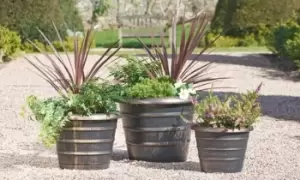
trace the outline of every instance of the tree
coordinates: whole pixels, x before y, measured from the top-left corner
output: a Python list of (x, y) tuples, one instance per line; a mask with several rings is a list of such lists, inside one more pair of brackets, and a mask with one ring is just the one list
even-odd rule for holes
[(295, 11), (300, 8), (300, 0), (237, 0), (220, 0), (217, 5), (215, 13), (213, 20), (214, 23), (212, 27), (213, 31), (227, 31), (226, 34), (233, 36), (242, 36), (251, 31), (255, 30), (258, 25), (263, 24), (269, 26), (274, 26), (277, 22), (285, 21), (292, 17)]
[(77, 31), (83, 31), (83, 22), (81, 17), (76, 6), (76, 1), (74, 0), (60, 0), (60, 6), (63, 13), (64, 19), (64, 21), (69, 29)]
[(63, 13), (61, 9), (59, 0), (37, 0), (1, 0), (0, 7), (0, 25), (6, 26), (6, 27), (19, 33), (23, 40), (28, 38), (32, 40), (35, 39), (42, 41), (44, 41), (37, 29), (37, 27), (43, 31), (51, 40), (56, 40), (57, 36), (55, 31), (53, 27), (53, 23), (55, 23), (63, 37), (66, 34), (64, 28), (64, 18)]

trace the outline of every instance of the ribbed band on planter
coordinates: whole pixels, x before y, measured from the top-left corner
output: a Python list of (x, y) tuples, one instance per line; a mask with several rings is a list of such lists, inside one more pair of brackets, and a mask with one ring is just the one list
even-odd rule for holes
[[(126, 103), (120, 103), (120, 108), (125, 135), (129, 158), (128, 159), (155, 162), (181, 162), (186, 161), (189, 146), (191, 130), (189, 124), (185, 121), (192, 121), (193, 115), (193, 104), (188, 100), (184, 100), (177, 98), (166, 98), (162, 99), (151, 99), (127, 101)], [(182, 120), (182, 116), (187, 120)]]
[(221, 128), (212, 128), (198, 127), (194, 127), (197, 144), (199, 158), (202, 171), (207, 172), (216, 172), (231, 173), (238, 172), (242, 171), (249, 135), (249, 132), (253, 129), (228, 130)]
[(65, 127), (61, 133), (60, 138), (57, 142), (57, 151), (59, 163), (60, 168), (65, 169), (75, 169), (88, 170), (105, 169), (109, 167), (110, 163), (113, 145), (117, 123), (118, 116), (114, 115), (108, 116), (104, 114), (97, 114), (89, 116), (70, 116), (70, 124), (66, 127)]

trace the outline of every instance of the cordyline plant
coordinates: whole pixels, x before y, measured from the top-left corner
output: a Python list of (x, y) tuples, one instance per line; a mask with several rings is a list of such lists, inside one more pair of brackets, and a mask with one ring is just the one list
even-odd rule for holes
[(201, 50), (193, 60), (189, 61), (188, 62), (188, 58), (192, 55), (194, 51), (203, 39), (205, 37), (206, 29), (209, 23), (208, 17), (204, 13), (204, 15), (196, 17), (194, 21), (191, 24), (190, 29), (188, 35), (186, 35), (186, 29), (185, 22), (182, 23), (181, 43), (179, 49), (179, 54), (177, 54), (178, 50), (176, 46), (176, 39), (174, 35), (176, 27), (176, 22), (174, 19), (172, 26), (172, 32), (171, 47), (172, 51), (170, 61), (167, 51), (167, 47), (165, 44), (163, 35), (161, 38), (161, 44), (154, 47), (154, 54), (138, 37), (138, 39), (143, 45), (149, 56), (152, 61), (160, 61), (162, 67), (158, 70), (151, 69), (146, 67), (146, 69), (150, 78), (156, 78), (164, 76), (170, 77), (172, 81), (177, 82), (179, 81), (184, 83), (193, 84), (193, 88), (196, 90), (205, 90), (210, 88), (202, 88), (205, 86), (215, 81), (227, 78), (216, 78), (204, 77), (209, 73), (205, 73), (213, 62), (210, 62), (204, 65), (199, 65), (199, 60), (197, 60), (219, 37), (219, 36)]
[(89, 53), (93, 42), (93, 30), (91, 27), (85, 34), (81, 43), (77, 36), (74, 40), (74, 59), (72, 60), (68, 53), (61, 37), (55, 25), (54, 26), (58, 37), (60, 41), (67, 58), (67, 61), (64, 61), (62, 57), (42, 31), (38, 30), (51, 48), (53, 52), (54, 57), (38, 47), (38, 46), (29, 40), (30, 43), (36, 48), (48, 59), (52, 66), (45, 64), (42, 60), (35, 56), (35, 61), (30, 60), (27, 58), (28, 62), (38, 71), (40, 76), (44, 79), (63, 97), (67, 97), (67, 93), (77, 94), (81, 88), (84, 84), (91, 81), (95, 79), (96, 74), (105, 66), (112, 62), (111, 60), (114, 55), (118, 52), (120, 48), (118, 48), (111, 53), (110, 52), (112, 48), (118, 43), (118, 41), (113, 44), (112, 47), (108, 48), (100, 58), (93, 63), (91, 68), (85, 73), (85, 69), (88, 58)]

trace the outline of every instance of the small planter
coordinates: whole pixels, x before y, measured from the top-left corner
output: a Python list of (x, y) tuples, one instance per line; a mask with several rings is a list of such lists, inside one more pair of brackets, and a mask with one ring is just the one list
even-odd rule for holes
[[(151, 99), (130, 101), (120, 104), (120, 109), (122, 117), (123, 126), (125, 133), (126, 142), (128, 151), (129, 159), (153, 162), (182, 162), (186, 161), (190, 140), (190, 136), (191, 132), (190, 127), (186, 122), (187, 120), (192, 121), (193, 115), (193, 104), (188, 100), (184, 100), (177, 98), (166, 98), (162, 99)], [(182, 120), (182, 115), (186, 120)]]
[(230, 131), (226, 131), (222, 128), (212, 128), (194, 127), (196, 140), (201, 168), (202, 171), (207, 172), (216, 172), (231, 173), (238, 172), (242, 171), (243, 165), (250, 129), (245, 129)]
[(113, 115), (109, 116), (102, 114), (98, 114), (87, 117), (79, 116), (74, 116), (70, 117), (71, 122), (61, 133), (60, 138), (57, 142), (57, 150), (59, 165), (60, 169), (67, 169), (90, 170), (105, 169), (109, 167), (110, 163), (113, 145), (118, 117)]

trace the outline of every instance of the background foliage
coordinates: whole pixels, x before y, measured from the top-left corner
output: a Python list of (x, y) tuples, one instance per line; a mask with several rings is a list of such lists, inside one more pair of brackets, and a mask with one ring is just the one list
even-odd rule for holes
[(75, 6), (75, 1), (73, 0), (33, 0), (2, 0), (0, 4), (0, 25), (5, 26), (19, 33), (22, 39), (39, 40), (40, 42), (44, 42), (37, 29), (37, 27), (41, 29), (50, 39), (52, 41), (57, 40), (56, 32), (53, 28), (53, 22), (57, 27), (64, 38), (66, 34), (66, 24), (70, 26), (70, 28), (76, 28), (82, 30), (82, 22), (80, 17)]
[(15, 32), (8, 29), (0, 26), (0, 61), (2, 57), (3, 59), (3, 61), (9, 61), (10, 57), (14, 55), (20, 50), (21, 46), (21, 39), (19, 35)]

